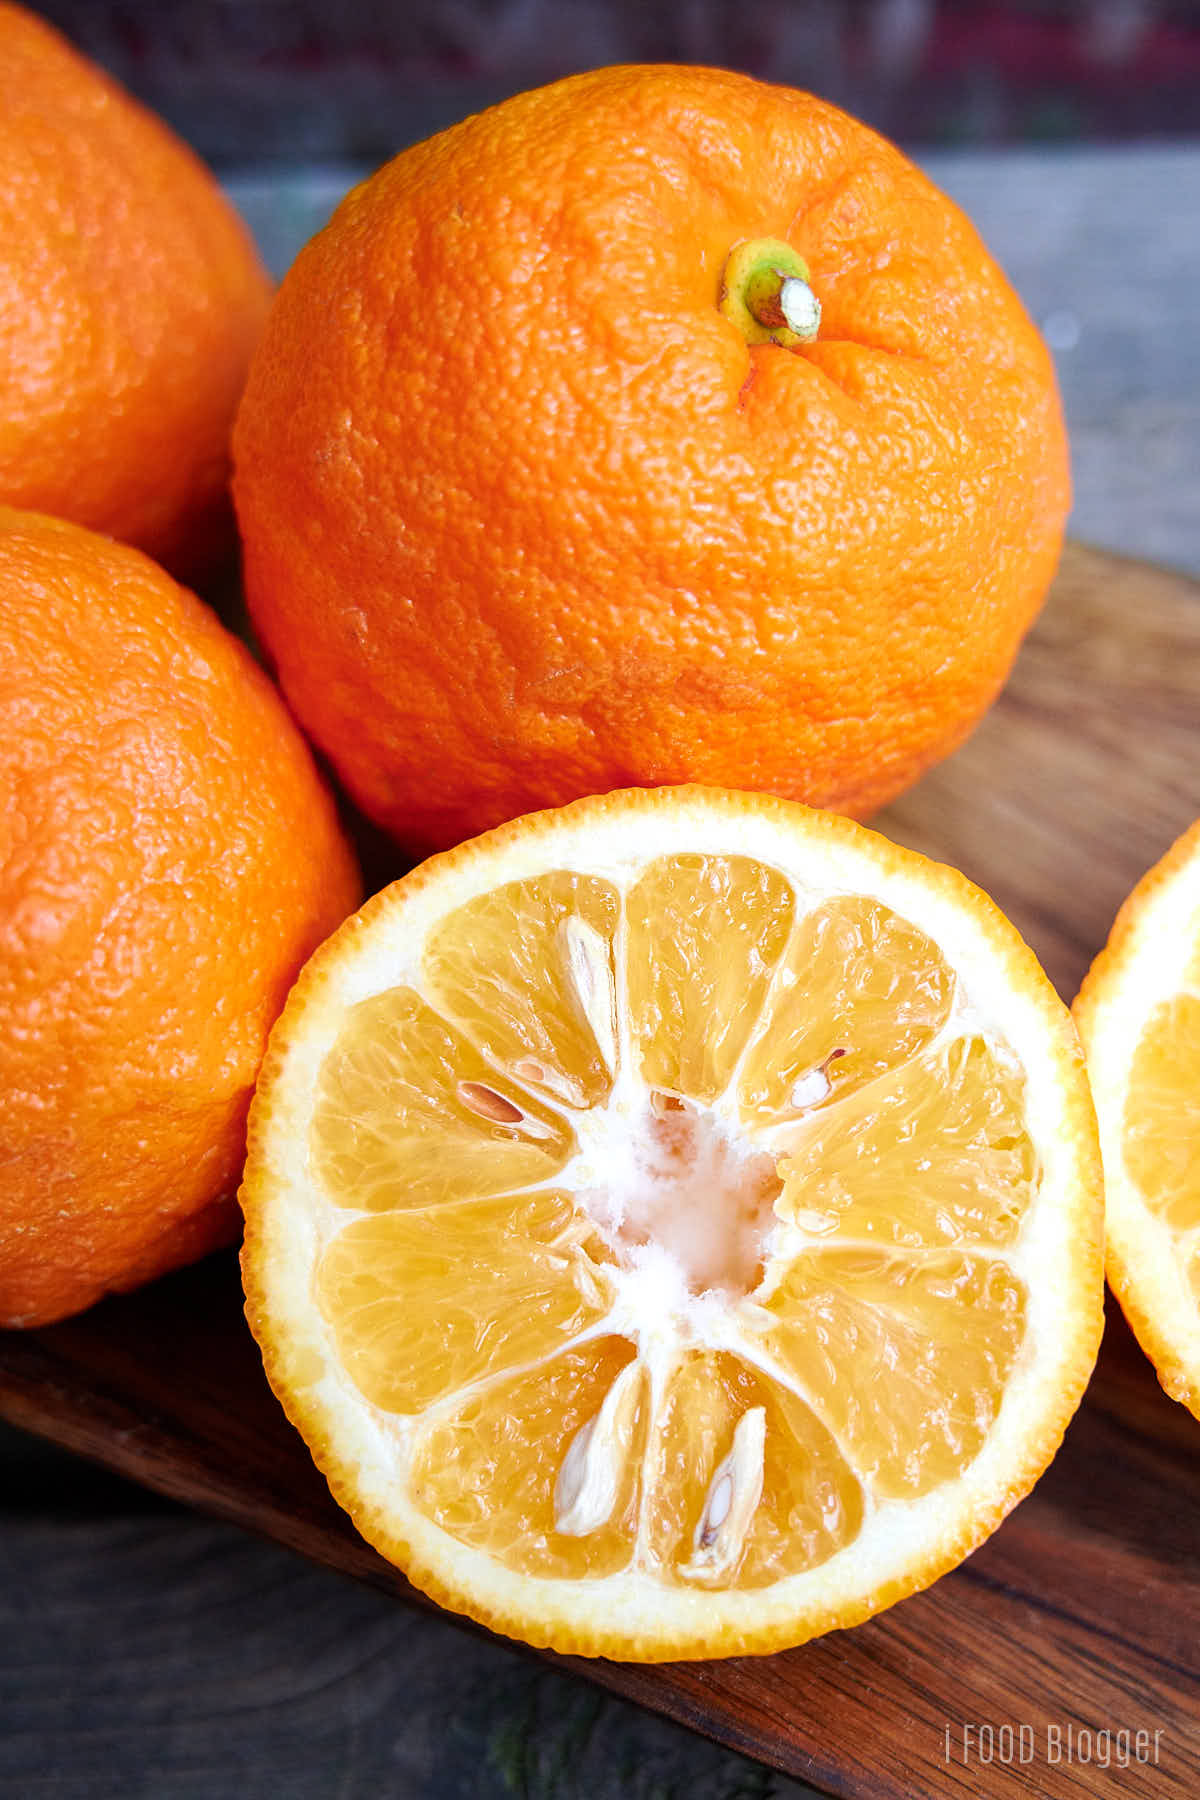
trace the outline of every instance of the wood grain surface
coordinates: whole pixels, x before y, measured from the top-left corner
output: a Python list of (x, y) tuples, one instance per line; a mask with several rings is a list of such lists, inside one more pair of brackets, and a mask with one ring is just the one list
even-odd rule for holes
[[(1096, 1376), (1059, 1456), (1032, 1495), (978, 1553), (932, 1588), (859, 1628), (774, 1657), (654, 1668), (567, 1660), (565, 1666), (835, 1795), (906, 1799), (957, 1794), (1162, 1797), (1200, 1793), (1200, 1511), (1194, 1495), (1200, 1425), (1163, 1395), (1118, 1314), (1111, 1318)], [(959, 866), (993, 894), (1033, 944), (1068, 1000), (1132, 883), (1200, 810), (1200, 590), (1186, 579), (1074, 546), (1006, 692), (970, 742), (876, 823), (892, 836)], [(47, 1331), (0, 1334), (0, 1415), (157, 1489), (422, 1605), (428, 1604), (356, 1537), (271, 1397), (241, 1315), (235, 1261), (227, 1255)], [(1093, 1736), (1090, 1761), (1079, 1759), (1078, 1732), (1159, 1732), (1157, 1761), (1104, 1767)], [(969, 1727), (1028, 1726), (1032, 1763), (982, 1763)]]

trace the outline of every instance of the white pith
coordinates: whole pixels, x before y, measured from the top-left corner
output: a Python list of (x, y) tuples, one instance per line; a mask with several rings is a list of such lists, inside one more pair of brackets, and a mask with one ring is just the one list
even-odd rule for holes
[[(1200, 1241), (1200, 1225), (1177, 1235), (1163, 1216), (1152, 1208), (1128, 1172), (1124, 1151), (1125, 1103), (1133, 1061), (1153, 1012), (1182, 993), (1200, 994), (1182, 980), (1200, 939), (1200, 841), (1191, 857), (1145, 898), (1119, 960), (1084, 1013), (1081, 1023), (1087, 1045), (1089, 1073), (1095, 1098), (1105, 1174), (1106, 1230), (1112, 1254), (1159, 1344), (1165, 1347), (1178, 1372), (1163, 1370), (1165, 1387), (1172, 1393), (1200, 1381), (1200, 1309), (1185, 1274), (1190, 1255)], [(1196, 1095), (1196, 1131), (1200, 1134), (1200, 1094)], [(1190, 1384), (1181, 1372), (1191, 1371)]]
[[(578, 830), (568, 815), (474, 859), (465, 859), (415, 891), (390, 914), (380, 912), (305, 1005), (304, 1028), (286, 1046), (288, 1112), (273, 1111), (257, 1154), (271, 1172), (272, 1207), (261, 1223), (260, 1269), (270, 1281), (272, 1318), (286, 1325), (306, 1363), (305, 1404), (327, 1420), (341, 1457), (354, 1463), (364, 1509), (390, 1517), (393, 1532), (410, 1544), (415, 1567), (429, 1569), (498, 1618), (517, 1611), (584, 1628), (619, 1616), (624, 1630), (649, 1642), (702, 1635), (716, 1624), (746, 1630), (813, 1610), (846, 1608), (848, 1593), (865, 1606), (934, 1545), (953, 1538), (1011, 1482), (1031, 1431), (1061, 1384), (1061, 1366), (1078, 1347), (1080, 1309), (1088, 1304), (1072, 1242), (1081, 1208), (1061, 1038), (1048, 1034), (1045, 1002), (1021, 990), (990, 932), (914, 859), (884, 860), (843, 836), (820, 842), (819, 855), (804, 833), (769, 814), (730, 812), (701, 795), (663, 811), (596, 813)], [(865, 1481), (866, 1508), (859, 1536), (822, 1564), (755, 1592), (662, 1584), (649, 1579), (639, 1545), (628, 1569), (583, 1582), (522, 1575), (449, 1537), (410, 1503), (404, 1487), (409, 1447), (429, 1415), (414, 1423), (373, 1407), (347, 1377), (312, 1295), (312, 1276), (325, 1243), (360, 1213), (331, 1203), (308, 1164), (308, 1119), (321, 1066), (338, 1035), (346, 1008), (386, 988), (407, 985), (424, 992), (421, 953), (428, 931), (447, 914), (484, 891), (558, 867), (608, 878), (623, 895), (650, 860), (681, 851), (753, 857), (782, 871), (796, 892), (798, 918), (833, 895), (866, 895), (921, 926), (958, 974), (957, 1001), (942, 1036), (977, 1031), (1019, 1062), (1026, 1073), (1026, 1119), (1043, 1174), (1017, 1243), (1003, 1255), (1028, 1288), (1027, 1331), (992, 1432), (963, 1474), (915, 1501), (878, 1502)], [(696, 1293), (677, 1259), (661, 1243), (627, 1255), (626, 1266), (604, 1271), (614, 1293), (611, 1311), (586, 1337), (620, 1334), (634, 1340), (656, 1394), (682, 1341), (732, 1349), (757, 1368), (767, 1366), (756, 1340), (753, 1296), (731, 1303), (723, 1293)], [(606, 1105), (584, 1113), (562, 1105), (578, 1139), (576, 1154), (545, 1186), (636, 1200), (640, 1140), (650, 1096), (629, 1052), (627, 1022), (617, 1005), (612, 1044), (617, 1077)], [(711, 1142), (733, 1161), (761, 1148), (736, 1116), (736, 1076), (711, 1108)], [(772, 1257), (827, 1238), (775, 1222), (763, 1245), (769, 1289)], [(800, 1392), (793, 1378), (771, 1366), (772, 1378)], [(621, 994), (621, 929), (617, 930), (617, 993)], [(459, 1403), (456, 1395), (433, 1409), (440, 1413)], [(625, 1176), (613, 1180), (623, 1147)]]
[(680, 1114), (690, 1145), (681, 1151), (659, 1141), (660, 1126), (646, 1090), (628, 1097), (613, 1095), (607, 1105), (593, 1108), (577, 1119), (578, 1150), (556, 1184), (570, 1189), (622, 1261), (616, 1279), (652, 1265), (654, 1250), (663, 1251), (673, 1267), (664, 1271), (667, 1281), (697, 1294), (717, 1287), (733, 1295), (757, 1284), (750, 1271), (761, 1264), (774, 1220), (768, 1183), (780, 1190), (775, 1158), (759, 1150), (722, 1108), (694, 1106)]

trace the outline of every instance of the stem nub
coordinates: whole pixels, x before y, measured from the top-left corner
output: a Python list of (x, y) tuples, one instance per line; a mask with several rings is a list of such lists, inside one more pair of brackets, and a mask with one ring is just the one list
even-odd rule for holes
[(812, 289), (807, 264), (793, 248), (781, 240), (764, 238), (744, 241), (731, 250), (724, 269), (718, 304), (720, 311), (737, 326), (751, 345), (772, 342), (791, 348), (813, 341), (818, 335), (821, 305)]

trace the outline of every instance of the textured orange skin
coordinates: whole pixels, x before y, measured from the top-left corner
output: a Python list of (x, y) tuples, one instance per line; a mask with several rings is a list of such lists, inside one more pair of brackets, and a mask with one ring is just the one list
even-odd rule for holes
[(59, 1318), (201, 1254), (235, 1235), (247, 1107), (269, 1029), (301, 964), (359, 900), (358, 873), (310, 754), (269, 681), (209, 611), (140, 553), (59, 521), (0, 507), (0, 1136), (0, 1325), (33, 1325)]
[[(412, 847), (442, 846), (526, 810), (617, 786), (691, 780), (762, 789), (860, 815), (885, 802), (963, 738), (997, 693), (1054, 570), (1069, 498), (1067, 450), (1052, 366), (1039, 335), (967, 220), (894, 147), (813, 97), (702, 67), (605, 69), (522, 95), (405, 152), (350, 195), (285, 278), (254, 361), (235, 432), (235, 490), (253, 618), (294, 708), (363, 807)], [(819, 339), (801, 350), (749, 346), (716, 305), (730, 246), (760, 236), (785, 238), (807, 261), (824, 312)]]
[(269, 285), (248, 236), (206, 169), (169, 130), (30, 12), (0, 3), (0, 502), (50, 512), (112, 534), (183, 570), (211, 560), (232, 538), (227, 501), (229, 434), (247, 366), (269, 302)]

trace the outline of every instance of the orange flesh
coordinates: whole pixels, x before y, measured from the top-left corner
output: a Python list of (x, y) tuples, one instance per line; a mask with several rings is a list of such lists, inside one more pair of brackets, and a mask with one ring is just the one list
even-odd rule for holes
[[(1008, 1261), (1040, 1176), (1024, 1115), (1024, 1077), (999, 1044), (954, 1025), (955, 977), (930, 938), (880, 904), (857, 896), (805, 903), (779, 871), (745, 857), (695, 854), (654, 860), (623, 897), (609, 880), (559, 871), (494, 890), (444, 918), (423, 946), (420, 993), (402, 986), (354, 1006), (321, 1072), (310, 1145), (313, 1169), (330, 1199), (348, 1214), (319, 1259), (315, 1286), (344, 1367), (365, 1398), (411, 1431), (410, 1491), (417, 1506), (454, 1537), (525, 1573), (603, 1576), (636, 1562), (662, 1582), (753, 1588), (821, 1563), (857, 1536), (868, 1504), (918, 1497), (967, 1467), (993, 1424), (1025, 1334), (1026, 1288)], [(580, 1535), (559, 1529), (555, 1503), (565, 1459), (634, 1355), (640, 1356), (606, 1518)], [(735, 1430), (762, 1409), (761, 1479), (730, 1565), (704, 1565), (698, 1548), (733, 1505), (728, 1469)], [(740, 1349), (708, 1345), (696, 1320), (732, 1318)], [(645, 1331), (629, 1322), (645, 1301)]]
[(1185, 991), (1156, 1007), (1138, 1044), (1130, 1073), (1124, 1121), (1124, 1147), (1127, 1170), (1149, 1205), (1177, 1236), (1200, 1224), (1200, 994)]

